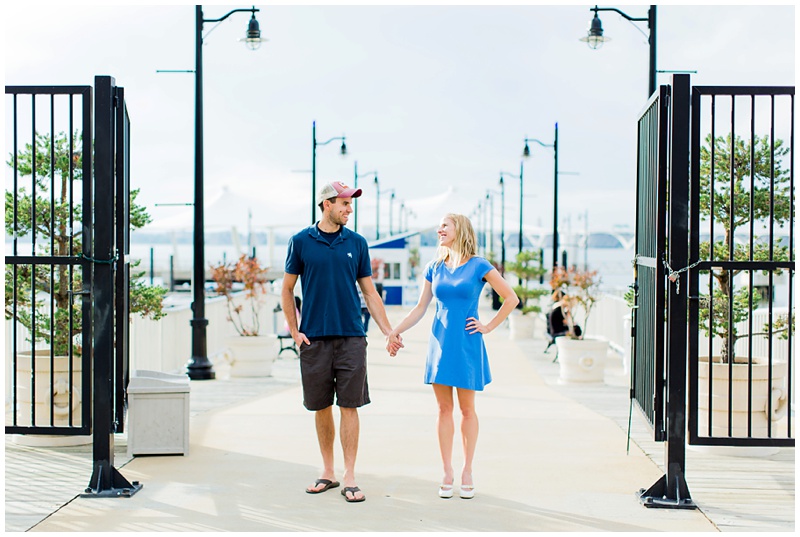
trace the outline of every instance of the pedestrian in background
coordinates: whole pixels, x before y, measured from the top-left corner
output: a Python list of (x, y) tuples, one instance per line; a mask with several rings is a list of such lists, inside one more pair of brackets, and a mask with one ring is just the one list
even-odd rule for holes
[[(392, 331), (382, 301), (374, 286), (366, 238), (345, 227), (353, 210), (352, 199), (361, 196), (361, 189), (353, 189), (340, 182), (324, 184), (317, 194), (316, 201), (323, 215), (318, 222), (294, 235), (289, 241), (281, 299), (291, 335), (298, 346), (305, 408), (315, 412), (316, 431), (323, 461), (322, 475), (305, 492), (317, 494), (339, 486), (334, 470), (334, 442), (336, 433), (332, 407), (334, 402), (340, 407), (340, 438), (344, 456), (343, 495), (348, 503), (365, 501), (365, 495), (356, 484), (355, 466), (360, 430), (358, 408), (369, 403), (366, 356), (367, 345), (356, 283), (361, 289), (367, 306), (381, 331), (387, 336)], [(294, 305), (294, 289), (300, 276), (303, 299), (303, 317), (298, 328)], [(398, 337), (393, 337), (393, 345), (398, 348), (403, 346)]]
[[(448, 214), (441, 221), (438, 231), (439, 242), (436, 259), (426, 266), (424, 286), (417, 304), (389, 335), (387, 349), (394, 356), (401, 346), (399, 336), (421, 320), (434, 297), (436, 304), (425, 368), (424, 383), (432, 385), (438, 406), (437, 432), (444, 473), (438, 493), (441, 498), (451, 498), (454, 493), (454, 475), (452, 455), (455, 430), (454, 413), (454, 392), (456, 393), (461, 414), (461, 431), (464, 461), (462, 469), (459, 496), (466, 499), (474, 498), (473, 462), (478, 436), (479, 425), (475, 407), (475, 391), (481, 391), (492, 380), (483, 335), (489, 333), (502, 323), (518, 304), (519, 300), (512, 288), (486, 259), (477, 255), (478, 241), (470, 220), (463, 215)], [(503, 298), (503, 304), (487, 324), (478, 319), (478, 304), (486, 282)]]

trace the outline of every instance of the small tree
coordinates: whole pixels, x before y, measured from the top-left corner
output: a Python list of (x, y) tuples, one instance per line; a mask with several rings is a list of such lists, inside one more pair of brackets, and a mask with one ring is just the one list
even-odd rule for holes
[[(52, 141), (53, 149), (51, 157), (51, 137), (46, 134), (37, 134), (34, 148), (29, 143), (16, 156), (17, 172), (21, 178), (34, 177), (36, 193), (35, 197), (24, 186), (16, 192), (17, 213), (14, 221), (14, 192), (5, 191), (5, 231), (8, 236), (25, 237), (35, 233), (37, 240), (35, 254), (62, 257), (78, 255), (82, 252), (81, 235), (72, 220), (79, 220), (83, 210), (80, 204), (71, 205), (70, 191), (81, 192), (82, 170), (82, 135), (77, 131), (73, 136), (75, 146), (71, 148), (69, 137), (61, 131)], [(13, 265), (5, 265), (5, 319), (14, 319), (14, 306), (16, 302), (16, 320), (30, 331), (32, 341), (43, 341), (52, 346), (56, 355), (66, 355), (72, 341), (74, 352), (80, 353), (81, 343), (74, 341), (82, 331), (82, 323), (80, 301), (72, 300), (71, 293), (81, 291), (82, 275), (80, 270), (72, 271), (65, 265), (55, 265), (53, 271), (45, 265), (17, 265), (15, 276)], [(134, 271), (140, 261), (131, 263), (130, 310), (143, 316), (157, 319), (163, 316), (162, 303), (166, 291), (162, 288), (145, 285), (140, 279), (145, 273)], [(144, 208), (134, 203), (139, 191), (133, 189), (130, 194), (130, 225), (132, 229), (140, 228), (151, 221)], [(13, 168), (15, 159), (13, 153), (6, 164)], [(51, 299), (53, 306), (51, 324)]]
[[(781, 165), (781, 160), (789, 154), (789, 150), (779, 138), (772, 145), (768, 137), (755, 137), (751, 143), (730, 135), (713, 139), (709, 134), (701, 151), (700, 190), (699, 209), (701, 216), (721, 224), (725, 230), (723, 240), (713, 242), (713, 261), (726, 261), (730, 259), (740, 261), (764, 261), (785, 261), (789, 259), (787, 246), (775, 244), (770, 258), (770, 246), (754, 236), (752, 253), (749, 242), (735, 243), (736, 229), (748, 225), (751, 221), (772, 222), (783, 228), (792, 217), (791, 206), (790, 174)], [(731, 269), (711, 269), (715, 283), (712, 295), (701, 297), (699, 312), (700, 322), (707, 336), (722, 338), (722, 360), (727, 363), (735, 358), (735, 341), (750, 334), (738, 334), (736, 324), (747, 319), (760, 299), (755, 289), (744, 288), (734, 289), (734, 277), (742, 271)], [(711, 259), (711, 240), (700, 244), (700, 259)], [(711, 186), (712, 171), (714, 179), (714, 188), (712, 193)], [(765, 333), (751, 335), (768, 335), (768, 328)], [(712, 142), (714, 159), (712, 163)]]
[(506, 270), (517, 276), (522, 280), (522, 284), (514, 287), (514, 290), (520, 300), (520, 307), (523, 314), (534, 312), (541, 312), (541, 308), (538, 304), (539, 298), (550, 293), (545, 289), (530, 286), (535, 281), (547, 271), (541, 267), (539, 252), (529, 250), (524, 250), (517, 254), (515, 262), (507, 263)]
[[(262, 267), (257, 259), (243, 254), (235, 263), (223, 263), (211, 267), (212, 277), (217, 284), (216, 291), (219, 295), (226, 297), (228, 308), (228, 320), (232, 322), (237, 332), (242, 336), (258, 336), (260, 331), (259, 311), (265, 300), (267, 282), (266, 277), (267, 269)], [(234, 283), (242, 283), (245, 304), (236, 304), (234, 297)], [(250, 312), (250, 320), (249, 324), (242, 314), (246, 304)]]

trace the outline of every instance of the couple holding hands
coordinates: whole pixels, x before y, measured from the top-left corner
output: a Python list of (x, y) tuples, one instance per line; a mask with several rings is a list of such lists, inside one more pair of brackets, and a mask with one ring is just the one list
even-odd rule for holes
[[(498, 327), (518, 304), (518, 298), (511, 287), (487, 260), (477, 255), (478, 240), (469, 219), (463, 215), (449, 214), (442, 219), (438, 231), (437, 258), (426, 266), (424, 285), (418, 303), (393, 330), (389, 322), (382, 302), (372, 282), (367, 241), (345, 227), (352, 210), (352, 199), (360, 196), (362, 191), (334, 181), (322, 187), (315, 198), (323, 215), (318, 222), (294, 235), (289, 243), (281, 300), (291, 334), (300, 349), (300, 364), (305, 408), (314, 412), (317, 435), (323, 462), (322, 475), (305, 492), (315, 494), (340, 486), (335, 477), (333, 455), (335, 428), (333, 414), (334, 394), (341, 413), (340, 434), (345, 466), (342, 494), (347, 502), (362, 502), (366, 497), (356, 484), (354, 469), (359, 435), (358, 408), (370, 403), (366, 375), (366, 342), (356, 282), (361, 289), (368, 310), (387, 339), (387, 351), (394, 357), (403, 347), (401, 334), (420, 322), (435, 297), (435, 312), (427, 354), (424, 382), (432, 385), (438, 407), (437, 430), (443, 466), (443, 476), (437, 493), (442, 499), (454, 496), (455, 477), (452, 456), (455, 431), (454, 410), (456, 396), (461, 414), (461, 430), (464, 460), (460, 478), (459, 496), (467, 499), (475, 496), (472, 466), (478, 435), (478, 420), (475, 410), (475, 394), (492, 380), (483, 336)], [(485, 325), (478, 317), (479, 300), (486, 282), (503, 298), (503, 305)], [(299, 276), (305, 304), (302, 322), (298, 328), (294, 307), (294, 289)]]

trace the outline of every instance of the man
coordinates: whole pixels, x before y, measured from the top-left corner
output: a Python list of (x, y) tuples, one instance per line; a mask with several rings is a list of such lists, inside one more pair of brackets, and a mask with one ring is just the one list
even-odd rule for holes
[[(315, 412), (315, 424), (324, 467), (321, 477), (305, 491), (314, 495), (339, 486), (335, 478), (333, 457), (335, 433), (333, 412), (334, 394), (340, 410), (340, 439), (343, 449), (345, 468), (342, 494), (348, 502), (362, 502), (366, 497), (356, 485), (354, 470), (359, 436), (358, 408), (370, 402), (367, 383), (366, 352), (367, 343), (356, 284), (361, 288), (367, 307), (382, 332), (387, 336), (392, 330), (381, 299), (373, 285), (367, 241), (363, 237), (345, 227), (352, 212), (352, 200), (362, 194), (361, 189), (353, 189), (338, 181), (322, 185), (315, 199), (323, 215), (318, 222), (294, 235), (289, 241), (281, 301), (290, 332), (300, 351), (300, 362), (305, 408)], [(298, 328), (294, 305), (294, 289), (299, 276), (303, 297), (303, 315)], [(397, 347), (402, 346), (398, 338)]]

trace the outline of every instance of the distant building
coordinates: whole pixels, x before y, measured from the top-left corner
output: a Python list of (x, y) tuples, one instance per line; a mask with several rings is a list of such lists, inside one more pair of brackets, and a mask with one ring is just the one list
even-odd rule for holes
[[(410, 231), (373, 241), (369, 244), (370, 256), (374, 263), (379, 260), (380, 264), (374, 277), (376, 281), (382, 283), (384, 303), (388, 305), (414, 305), (418, 299), (420, 290), (420, 279), (423, 268), (432, 258), (435, 247), (428, 245), (429, 240), (421, 240), (424, 236), (436, 231), (434, 227), (422, 230)], [(412, 266), (411, 257), (415, 251), (416, 265)]]

